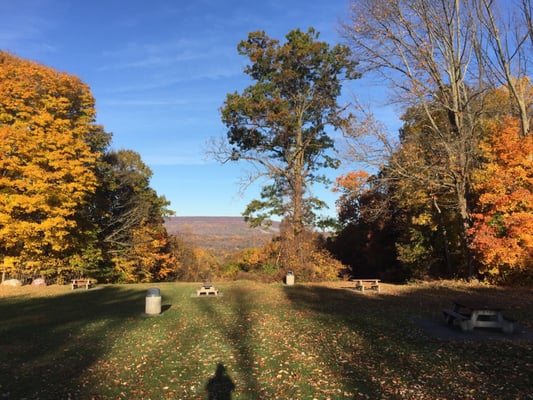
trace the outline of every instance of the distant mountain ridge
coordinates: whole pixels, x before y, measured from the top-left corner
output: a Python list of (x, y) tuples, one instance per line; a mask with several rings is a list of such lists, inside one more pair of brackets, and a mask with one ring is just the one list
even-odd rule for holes
[(274, 221), (271, 227), (265, 228), (250, 228), (248, 224), (243, 217), (195, 216), (178, 216), (165, 218), (165, 226), (169, 234), (177, 236), (188, 243), (195, 246), (203, 248), (210, 251), (217, 256), (222, 256), (228, 253), (251, 247), (258, 247), (270, 240), (279, 233), (279, 222)]

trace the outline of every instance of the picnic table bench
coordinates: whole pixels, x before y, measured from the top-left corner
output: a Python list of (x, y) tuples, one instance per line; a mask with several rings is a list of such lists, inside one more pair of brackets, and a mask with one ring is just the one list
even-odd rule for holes
[(210, 282), (204, 282), (196, 291), (197, 296), (208, 296), (213, 295), (217, 296), (219, 293), (218, 289)]
[(448, 325), (458, 325), (462, 331), (473, 331), (474, 328), (495, 328), (500, 329), (505, 333), (512, 333), (514, 330), (514, 321), (507, 319), (503, 316), (503, 308), (491, 305), (471, 303), (463, 300), (456, 300), (452, 309), (444, 309), (443, 314)]
[(78, 279), (73, 279), (72, 282), (72, 290), (73, 290), (80, 287), (84, 287), (87, 289), (93, 287), (96, 282), (96, 280), (95, 279), (87, 278), (80, 278)]
[(380, 279), (352, 279), (350, 280), (355, 281), (355, 289), (360, 290), (363, 292), (368, 289), (375, 290), (380, 293)]

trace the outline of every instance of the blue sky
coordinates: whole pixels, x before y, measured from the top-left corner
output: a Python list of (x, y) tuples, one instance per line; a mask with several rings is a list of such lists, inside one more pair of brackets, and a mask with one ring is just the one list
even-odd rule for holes
[[(320, 38), (332, 44), (339, 42), (338, 27), (348, 12), (348, 0), (265, 0), (260, 2), (240, 0), (18, 0), (0, 0), (0, 49), (80, 77), (89, 86), (96, 100), (98, 122), (113, 134), (113, 148), (136, 150), (153, 172), (151, 186), (171, 202), (171, 208), (180, 216), (239, 216), (251, 200), (257, 196), (259, 188), (255, 185), (241, 195), (239, 181), (248, 167), (239, 164), (221, 165), (205, 157), (206, 144), (209, 138), (224, 136), (225, 132), (219, 112), (227, 93), (240, 91), (251, 83), (242, 72), (247, 60), (236, 52), (236, 45), (252, 31), (263, 30), (271, 37), (282, 40), (291, 29), (314, 27), (321, 34)], [(382, 89), (365, 86), (363, 82), (355, 82), (345, 91), (365, 99), (381, 98)], [(335, 215), (335, 195), (328, 189), (315, 188), (314, 192), (331, 206), (324, 214)], [(342, 169), (328, 173), (333, 178), (346, 171)]]

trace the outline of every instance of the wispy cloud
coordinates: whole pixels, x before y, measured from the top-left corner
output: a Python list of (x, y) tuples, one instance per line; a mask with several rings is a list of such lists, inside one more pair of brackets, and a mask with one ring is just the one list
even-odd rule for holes
[[(162, 137), (158, 137), (158, 141), (153, 143), (147, 141), (143, 146), (136, 149), (141, 155), (143, 160), (149, 167), (166, 166), (198, 166), (207, 165), (215, 162), (207, 158), (201, 144), (189, 139), (176, 140), (176, 137), (168, 137), (164, 143)], [(114, 141), (112, 148), (116, 150), (124, 148), (131, 148), (130, 146), (121, 144)]]
[(147, 165), (152, 166), (196, 166), (209, 164), (203, 155), (199, 153), (195, 154), (190, 154), (192, 153), (185, 154), (185, 152), (178, 152), (175, 154), (166, 154), (158, 152), (152, 152), (150, 151), (142, 156)]
[(125, 47), (121, 47), (114, 49), (108, 49), (102, 52), (103, 58), (113, 62), (101, 66), (99, 70), (125, 69), (132, 68), (144, 68), (158, 66), (166, 66), (180, 62), (194, 60), (198, 59), (202, 57), (202, 53), (197, 51), (192, 50), (199, 47), (202, 44), (198, 43), (194, 44), (187, 40), (179, 39), (174, 41), (168, 41), (164, 43), (159, 42), (155, 43), (130, 42)]
[(187, 100), (173, 99), (160, 99), (156, 98), (140, 99), (119, 99), (116, 98), (112, 99), (105, 99), (99, 103), (108, 106), (118, 106), (116, 105), (125, 106), (177, 106), (186, 105), (191, 102)]
[(203, 81), (226, 79), (242, 75), (242, 63), (233, 45), (222, 43), (215, 39), (208, 40), (170, 39), (165, 42), (159, 43), (132, 43), (115, 51), (106, 51), (103, 57), (104, 63), (98, 67), (97, 72), (110, 76), (116, 75), (116, 80), (110, 80), (110, 85), (104, 89), (106, 93), (122, 94), (165, 89), (169, 89), (182, 84)]
[(54, 29), (55, 23), (53, 19), (45, 17), (47, 12), (54, 12), (54, 4), (46, 0), (29, 0), (22, 3), (13, 1), (0, 1), (0, 38), (1, 48), (18, 54), (22, 48), (25, 53), (49, 53), (57, 51), (57, 47), (43, 39), (47, 37), (47, 33)]

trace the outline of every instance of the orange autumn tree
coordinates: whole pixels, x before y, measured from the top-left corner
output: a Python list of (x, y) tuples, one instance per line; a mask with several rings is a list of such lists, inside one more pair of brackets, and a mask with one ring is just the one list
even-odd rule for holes
[(354, 171), (336, 178), (335, 187), (331, 190), (336, 193), (340, 193), (339, 199), (337, 201), (337, 205), (339, 216), (341, 223), (346, 223), (357, 217), (353, 215), (358, 213), (353, 210), (359, 210), (358, 203), (360, 196), (368, 190), (368, 182), (371, 176), (365, 171)]
[(93, 168), (99, 156), (98, 147), (107, 145), (109, 138), (95, 122), (94, 100), (87, 85), (81, 82), (78, 78), (0, 51), (0, 263), (7, 260), (11, 270), (28, 275), (53, 275), (65, 267), (65, 260), (81, 247), (78, 222), (78, 214), (96, 188), (98, 182)]
[(533, 267), (533, 161), (531, 155), (533, 151), (533, 136), (530, 134), (522, 138), (518, 120), (508, 117), (499, 122), (493, 121), (488, 128), (489, 136), (482, 146), (485, 161), (474, 177), (473, 187), (480, 193), (478, 212), (472, 215), (474, 223), (470, 233), (472, 239), (471, 244), (481, 266), (479, 271), (492, 280), (504, 281), (513, 276), (531, 276)]

